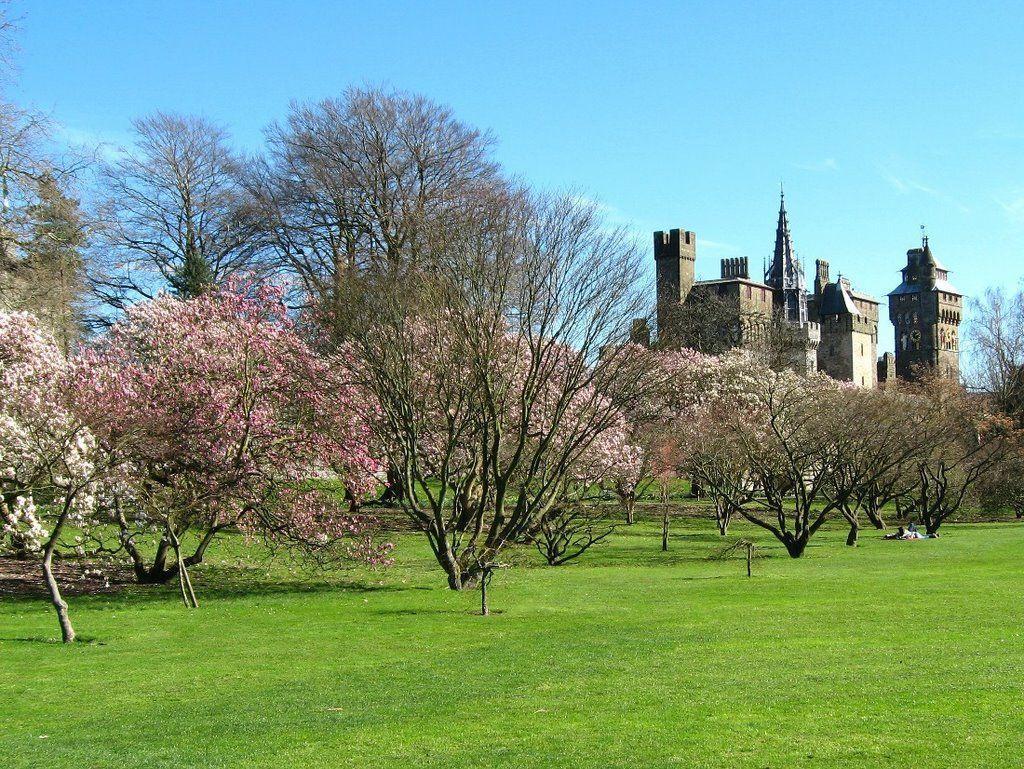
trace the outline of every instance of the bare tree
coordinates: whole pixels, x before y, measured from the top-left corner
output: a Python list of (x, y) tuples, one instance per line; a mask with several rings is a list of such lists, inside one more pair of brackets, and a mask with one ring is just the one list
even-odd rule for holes
[(717, 431), (713, 433), (694, 433), (701, 436), (700, 444), (689, 447), (684, 454), (681, 471), (700, 487), (712, 499), (716, 524), (720, 534), (726, 536), (735, 512), (750, 502), (756, 490), (741, 443), (735, 440), (735, 434), (727, 430)]
[(646, 297), (638, 252), (623, 232), (607, 230), (594, 208), (572, 196), (525, 201), (516, 195), (484, 198), (430, 235), (430, 270), (414, 270), (364, 294), (366, 325), (354, 336), (365, 367), (364, 376), (381, 407), (382, 442), (392, 465), (401, 471), (408, 492), (401, 505), (426, 536), (453, 590), (479, 578), (477, 564), (494, 562), (502, 548), (527, 536), (563, 499), (575, 462), (602, 433), (616, 426), (646, 387), (646, 359), (633, 346), (623, 345), (632, 318), (643, 313)]
[(1019, 290), (1010, 295), (1001, 288), (989, 288), (981, 298), (972, 301), (972, 317), (966, 328), (968, 344), (972, 352), (970, 358), (972, 365), (967, 377), (969, 385), (975, 390), (990, 395), (998, 408), (1012, 418), (1018, 426), (1024, 426), (1024, 292)]
[(102, 224), (95, 242), (92, 288), (101, 303), (116, 312), (167, 287), (183, 297), (195, 296), (211, 284), (219, 284), (235, 274), (260, 270), (260, 226), (253, 204), (239, 181), (240, 166), (224, 130), (204, 118), (159, 112), (132, 122), (136, 143), (102, 166), (100, 176), (106, 198), (98, 213)]
[[(729, 428), (735, 431), (737, 448), (748, 464), (749, 474), (731, 494), (722, 496), (723, 501), (748, 521), (769, 531), (784, 545), (792, 558), (801, 557), (811, 537), (837, 508), (836, 500), (827, 498), (825, 490), (833, 481), (836, 467), (822, 451), (821, 396), (831, 386), (822, 379), (805, 380), (790, 372), (764, 374), (754, 378), (751, 390), (754, 418), (739, 414), (727, 418)], [(745, 502), (737, 502), (751, 486), (758, 490), (757, 495), (750, 495)]]
[(997, 513), (1005, 509), (1011, 510), (1017, 519), (1024, 519), (1024, 451), (1018, 435), (1009, 441), (1003, 459), (985, 472), (979, 481), (976, 491), (981, 508), (990, 513)]
[(829, 481), (822, 489), (823, 497), (830, 501), (850, 525), (847, 544), (856, 546), (860, 527), (860, 513), (864, 512), (876, 528), (884, 528), (880, 510), (885, 503), (909, 495), (917, 479), (917, 468), (941, 437), (934, 433), (938, 423), (927, 414), (937, 404), (915, 402), (905, 394), (894, 391), (876, 391), (844, 387), (825, 395), (819, 402), (821, 447), (822, 462), (830, 466)]
[(986, 475), (1001, 464), (1017, 437), (1010, 420), (987, 411), (985, 402), (964, 392), (958, 383), (934, 377), (923, 382), (916, 398), (923, 412), (920, 421), (931, 436), (927, 452), (917, 465), (917, 481), (910, 495), (916, 511), (925, 525), (927, 534), (935, 535), (944, 521), (957, 512)]
[(267, 156), (251, 162), (245, 183), (260, 205), (266, 238), (282, 267), (297, 277), (308, 297), (336, 312), (345, 307), (353, 271), (390, 270), (415, 265), (429, 253), (427, 234), (445, 226), (481, 187), (502, 186), (492, 155), (492, 137), (457, 120), (449, 109), (416, 94), (378, 89), (352, 88), (341, 97), (303, 105), (293, 104), (286, 122), (269, 127)]

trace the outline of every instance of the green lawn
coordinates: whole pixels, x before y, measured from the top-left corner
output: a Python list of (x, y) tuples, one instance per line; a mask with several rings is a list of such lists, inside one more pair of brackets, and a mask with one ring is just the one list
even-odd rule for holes
[(421, 541), (409, 535), (398, 543), (399, 566), (380, 574), (357, 572), (315, 584), (278, 570), (245, 572), (218, 562), (197, 571), (202, 608), (188, 613), (170, 588), (134, 589), (115, 595), (71, 598), (72, 618), (87, 643), (61, 647), (52, 610), (40, 599), (0, 599), (0, 767), (22, 767), (610, 767), (1019, 767), (1024, 736), (1024, 525), (1002, 524), (948, 526), (939, 540), (884, 543), (874, 531), (864, 531), (860, 548), (845, 548), (842, 528), (818, 534), (803, 559), (793, 561), (748, 526), (734, 525), (734, 536), (754, 536), (765, 546), (749, 580), (740, 560), (708, 561), (722, 543), (709, 521), (674, 525), (670, 553), (661, 553), (658, 525), (648, 522), (620, 532), (578, 564), (552, 569), (524, 565), (495, 576), (491, 603), (501, 614), (478, 616), (478, 593), (449, 593)]

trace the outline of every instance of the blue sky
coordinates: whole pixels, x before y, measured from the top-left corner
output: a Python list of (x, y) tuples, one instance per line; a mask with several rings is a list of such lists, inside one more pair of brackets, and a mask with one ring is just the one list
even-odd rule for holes
[[(462, 119), (495, 132), (499, 158), (510, 171), (543, 187), (575, 190), (604, 203), (612, 220), (628, 225), (647, 241), (651, 230), (682, 226), (698, 233), (698, 273), (714, 277), (720, 257), (746, 255), (758, 266), (772, 250), (780, 181), (784, 181), (795, 245), (806, 264), (825, 257), (860, 288), (881, 297), (896, 285), (906, 249), (918, 244), (920, 223), (927, 224), (933, 249), (968, 295), (998, 284), (1013, 287), (1024, 272), (1021, 244), (1024, 225), (1024, 14), (1019, 3), (825, 2), (515, 3), (171, 2), (13, 2), (12, 12), (21, 17), (14, 97), (50, 112), (65, 140), (123, 142), (130, 119), (156, 109), (200, 113), (227, 125), (240, 148), (256, 149), (266, 124), (284, 115), (290, 101), (337, 95), (349, 84), (385, 84), (426, 94), (451, 106)], [(892, 350), (892, 330), (885, 323), (880, 347)]]

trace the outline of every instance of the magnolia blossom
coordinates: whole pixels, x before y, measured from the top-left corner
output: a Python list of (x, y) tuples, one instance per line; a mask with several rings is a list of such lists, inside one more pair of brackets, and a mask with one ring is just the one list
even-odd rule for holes
[(71, 368), (52, 339), (29, 313), (0, 313), (0, 468), (0, 486), (5, 501), (0, 506), (0, 544), (23, 553), (40, 550), (51, 534), (36, 497), (43, 493), (57, 510), (65, 501), (75, 524), (83, 525), (94, 507), (95, 439), (82, 425), (69, 400)]
[(336, 477), (353, 496), (360, 496), (374, 489), (378, 462), (370, 455), (369, 407), (349, 378), (349, 357), (343, 350), (332, 357), (317, 356), (297, 333), (276, 287), (230, 286), (184, 302), (167, 294), (134, 306), (98, 345), (76, 361), (78, 405), (90, 418), (105, 445), (118, 454), (119, 476), (108, 485), (108, 493), (130, 509), (134, 525), (152, 526), (172, 537), (193, 525), (213, 533), (230, 524), (248, 534), (317, 547), (340, 538), (364, 534), (367, 520), (340, 513), (336, 502), (326, 494), (304, 489), (312, 478)]

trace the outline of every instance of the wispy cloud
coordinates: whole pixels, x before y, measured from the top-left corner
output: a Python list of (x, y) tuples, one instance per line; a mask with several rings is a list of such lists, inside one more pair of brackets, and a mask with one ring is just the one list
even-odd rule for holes
[(878, 170), (882, 178), (896, 191), (901, 194), (921, 193), (954, 207), (962, 213), (968, 213), (969, 209), (952, 196), (936, 188), (904, 175), (898, 175), (887, 167), (879, 165)]
[(993, 199), (1006, 215), (1008, 219), (1016, 223), (1024, 223), (1024, 195), (1018, 192), (1008, 198), (993, 197)]
[(54, 130), (54, 137), (59, 141), (74, 149), (85, 150), (109, 160), (114, 160), (122, 155), (120, 143), (116, 141), (92, 131), (62, 124), (58, 124)]
[(814, 172), (827, 172), (838, 171), (840, 167), (837, 161), (833, 158), (826, 158), (821, 160), (795, 164), (798, 169)]

